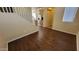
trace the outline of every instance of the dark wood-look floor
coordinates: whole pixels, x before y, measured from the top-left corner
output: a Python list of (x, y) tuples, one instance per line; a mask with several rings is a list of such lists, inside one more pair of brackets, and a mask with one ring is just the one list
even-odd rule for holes
[(19, 39), (11, 42), (9, 43), (8, 44), (8, 50), (11, 51), (76, 51), (76, 36), (74, 35), (62, 32), (50, 29), (41, 27), (40, 29), (39, 27), (39, 31), (32, 34)]

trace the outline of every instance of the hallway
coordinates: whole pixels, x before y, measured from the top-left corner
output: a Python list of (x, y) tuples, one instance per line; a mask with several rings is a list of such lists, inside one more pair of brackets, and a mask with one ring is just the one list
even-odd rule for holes
[(32, 34), (24, 37), (16, 40), (9, 43), (8, 44), (8, 50), (11, 51), (75, 51), (76, 49), (76, 36), (74, 35), (62, 32), (50, 29), (41, 27), (40, 29), (39, 27), (39, 31)]

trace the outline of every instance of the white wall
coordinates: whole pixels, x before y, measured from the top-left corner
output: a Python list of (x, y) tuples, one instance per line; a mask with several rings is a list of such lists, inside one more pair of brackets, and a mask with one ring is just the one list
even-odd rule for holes
[(32, 8), (30, 7), (14, 7), (15, 12), (20, 16), (29, 21), (32, 22)]
[(70, 23), (61, 21), (63, 20), (64, 8), (62, 7), (58, 7), (57, 6), (56, 11), (53, 22), (53, 28), (52, 26), (53, 29), (65, 32), (73, 34), (76, 34), (79, 30), (79, 8), (78, 10), (76, 18), (75, 18), (74, 22), (72, 22)]
[[(32, 25), (33, 24), (23, 18), (19, 16), (15, 13), (0, 13), (0, 45), (4, 43), (1, 43), (5, 41), (6, 42), (6, 46), (8, 42), (13, 40), (18, 37), (25, 35), (32, 32), (37, 31), (37, 28), (36, 27)], [(2, 41), (1, 42), (1, 40), (2, 40)], [(6, 48), (6, 47), (5, 46), (5, 48)], [(1, 48), (0, 47), (0, 49), (1, 49)]]

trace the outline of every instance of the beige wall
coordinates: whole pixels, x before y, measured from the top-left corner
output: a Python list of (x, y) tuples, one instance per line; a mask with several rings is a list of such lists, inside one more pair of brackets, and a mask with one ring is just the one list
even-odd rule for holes
[(79, 31), (77, 35), (77, 41), (76, 39), (77, 43), (77, 51), (79, 51)]
[(43, 21), (43, 27), (47, 27), (47, 8), (44, 8), (43, 17), (44, 18)]
[(63, 19), (62, 20), (64, 12), (64, 8), (63, 7), (59, 7), (57, 8), (56, 9), (56, 13), (54, 17), (53, 27), (52, 28), (57, 30), (69, 33), (74, 34), (76, 34), (79, 30), (79, 8), (77, 14), (77, 15), (74, 21), (75, 22), (67, 23), (69, 22), (64, 22), (62, 21)]
[(7, 47), (6, 38), (5, 40), (1, 32), (0, 33), (0, 51), (5, 50), (7, 50), (8, 46)]
[[(16, 13), (0, 13), (0, 47), (3, 47), (4, 48), (4, 47), (3, 47), (4, 46), (3, 44), (4, 44), (5, 41), (7, 44), (5, 46), (7, 46), (8, 42), (14, 40), (15, 38), (28, 34), (28, 33), (32, 33), (32, 32), (37, 31), (37, 28), (35, 26), (32, 25), (32, 23), (19, 16)], [(0, 48), (1, 50), (2, 48)], [(3, 42), (3, 43), (2, 42)], [(3, 46), (2, 45), (3, 45)], [(6, 48), (6, 47), (5, 47)]]

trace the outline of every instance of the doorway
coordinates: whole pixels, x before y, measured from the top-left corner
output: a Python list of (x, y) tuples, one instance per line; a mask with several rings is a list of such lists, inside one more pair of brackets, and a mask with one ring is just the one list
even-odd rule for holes
[(52, 28), (53, 24), (54, 15), (55, 11), (55, 8), (51, 7), (37, 7), (32, 9), (33, 20), (33, 24), (36, 24), (34, 25), (44, 27), (48, 28)]

